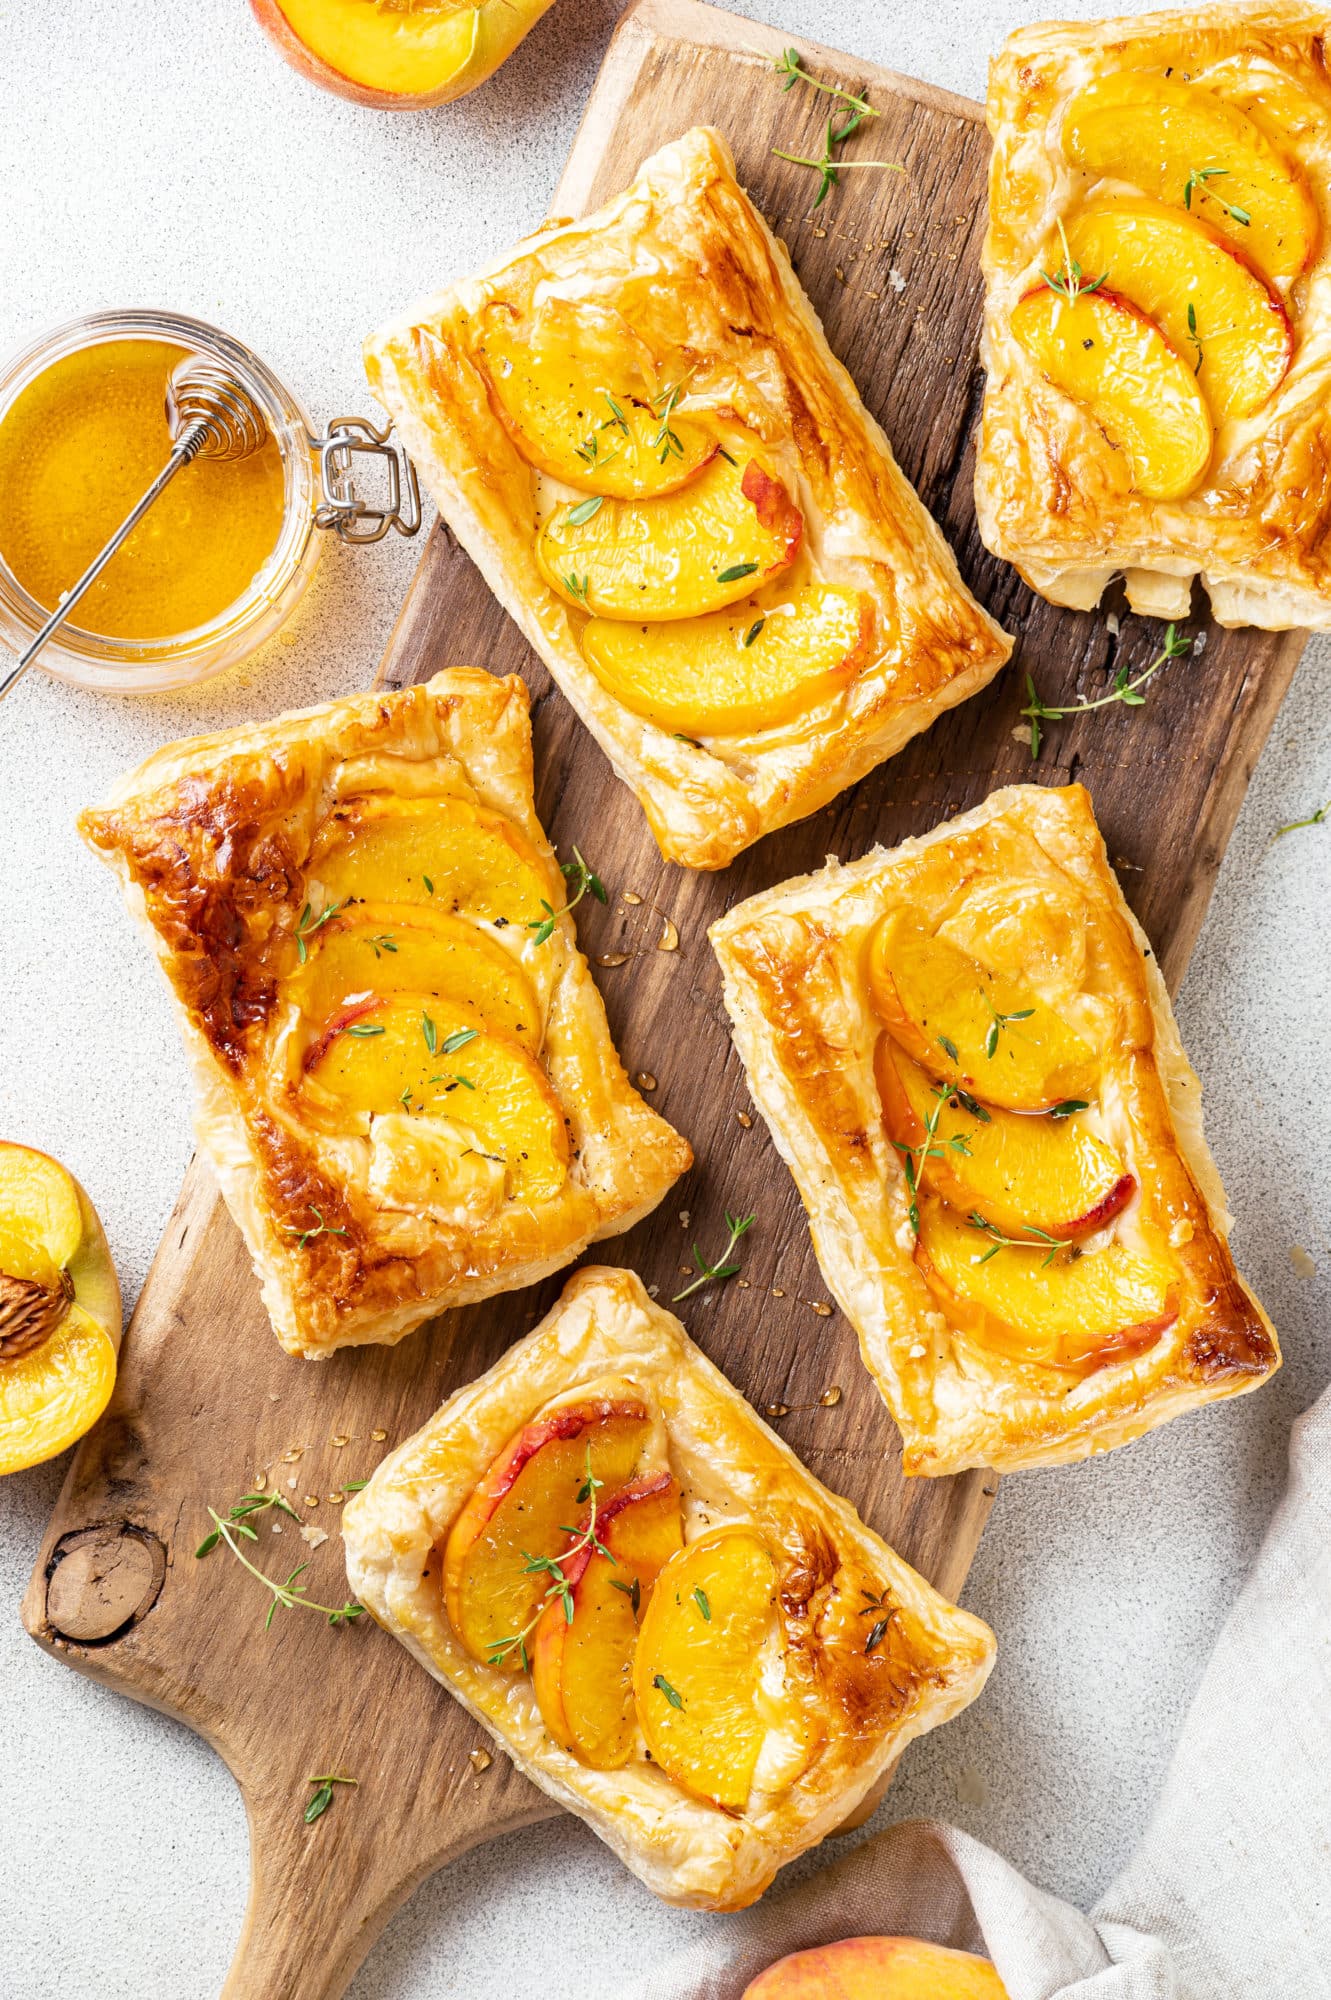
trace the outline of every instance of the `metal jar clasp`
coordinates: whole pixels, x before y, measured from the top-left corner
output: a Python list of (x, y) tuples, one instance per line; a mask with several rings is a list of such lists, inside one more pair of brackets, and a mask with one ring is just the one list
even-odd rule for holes
[[(381, 540), (391, 529), (405, 536), (415, 536), (422, 523), (420, 491), (415, 470), (405, 451), (391, 442), (392, 422), (381, 429), (361, 417), (343, 417), (331, 421), (323, 437), (310, 436), (310, 447), (319, 461), (321, 500), (314, 517), (317, 527), (334, 531), (345, 543), (368, 544)], [(357, 455), (379, 459), (387, 485), (382, 504), (374, 505), (359, 497), (355, 480)]]

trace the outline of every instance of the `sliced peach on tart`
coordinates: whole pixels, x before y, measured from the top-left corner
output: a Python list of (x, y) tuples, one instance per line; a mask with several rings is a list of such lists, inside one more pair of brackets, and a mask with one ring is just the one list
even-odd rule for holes
[(875, 1061), (886, 1129), (918, 1186), (931, 1188), (948, 1202), (967, 1211), (980, 1210), (1002, 1231), (1015, 1234), (1035, 1226), (1054, 1239), (1073, 1240), (1101, 1228), (1127, 1205), (1137, 1184), (1117, 1154), (1086, 1126), (1086, 1103), (1070, 1100), (1050, 1115), (1034, 1116), (987, 1106), (947, 1082), (938, 1084), (886, 1034), (879, 1038)]
[(689, 484), (675, 493), (646, 501), (593, 498), (558, 508), (545, 523), (536, 546), (537, 562), (548, 583), (567, 601), (600, 618), (624, 620), (672, 620), (706, 615), (748, 596), (791, 564), (802, 540), (803, 519), (784, 486), (756, 458), (720, 455)]
[(81, 1437), (101, 1414), (113, 1390), (121, 1328), (121, 1294), (102, 1227), (85, 1192), (65, 1168), (45, 1153), (10, 1142), (0, 1142), (0, 1474), (21, 1470), (55, 1456)]
[(854, 680), (872, 657), (874, 623), (871, 602), (862, 592), (814, 582), (771, 604), (750, 603), (705, 617), (668, 623), (627, 623), (595, 618), (582, 634), (584, 656), (599, 681), (627, 707), (666, 732), (700, 737), (758, 733), (787, 723)]
[(333, 93), (378, 109), (421, 109), (458, 98), (488, 79), (550, 4), (548, 0), (408, 0), (402, 5), (386, 5), (383, 0), (251, 0), (251, 11), (296, 72)]
[(1292, 327), (1281, 301), (1234, 250), (1205, 224), (1174, 207), (1143, 197), (1122, 197), (1095, 202), (1072, 220), (1066, 231), (1069, 250), (1089, 280), (1102, 273), (1106, 287), (1142, 310), (1161, 328), (1177, 352), (1191, 359), (1198, 383), (1218, 420), (1249, 415), (1270, 397), (1288, 370), (1294, 347)]
[(325, 1024), (305, 1052), (306, 1086), (339, 1114), (368, 1130), (375, 1117), (400, 1116), (449, 1120), (472, 1135), (477, 1152), (504, 1165), (508, 1193), (513, 1200), (535, 1202), (552, 1198), (566, 1182), (570, 1155), (566, 1119), (542, 1066), (522, 1044), (462, 1020), (461, 1006), (446, 1015), (429, 1011), (437, 1004), (427, 995), (380, 997), (371, 994)]
[(511, 1439), (474, 1488), (448, 1534), (442, 1559), (445, 1608), (455, 1636), (474, 1658), (518, 1674), (528, 1666), (531, 1636), (551, 1579), (547, 1564), (566, 1550), (591, 1497), (591, 1478), (610, 1496), (630, 1483), (640, 1468), (656, 1429), (644, 1403), (625, 1396), (566, 1403), (533, 1420)]
[(1193, 83), (1227, 101), (1250, 118), (1281, 152), (1291, 140), (1323, 139), (1331, 113), (1331, 94), (1324, 89), (1316, 93), (1281, 67), (1256, 55), (1241, 54), (1226, 58), (1192, 78)]
[(1028, 989), (989, 970), (945, 936), (930, 932), (910, 909), (891, 911), (876, 926), (869, 947), (869, 988), (875, 1011), (897, 1045), (928, 1073), (971, 1093), (985, 1104), (1023, 1112), (1047, 1112), (1072, 1100), (1094, 1100), (1099, 1069), (1094, 1048), (1066, 1021)]
[(533, 1689), (544, 1722), (555, 1740), (593, 1769), (616, 1769), (629, 1759), (636, 1735), (631, 1669), (641, 1620), (658, 1574), (682, 1546), (679, 1484), (664, 1470), (612, 1493), (599, 1508), (594, 1528), (599, 1550), (586, 1541), (562, 1567), (566, 1589), (547, 1605), (534, 1632), (530, 1649)]
[(746, 1987), (740, 2000), (1008, 2000), (1007, 1990), (990, 1960), (906, 1936), (857, 1936), (814, 1947), (786, 1956), (766, 1969)]
[(750, 1528), (720, 1528), (691, 1543), (662, 1571), (640, 1629), (632, 1673), (636, 1709), (651, 1755), (663, 1772), (690, 1793), (734, 1812), (745, 1807), (769, 1724), (760, 1699), (761, 1653), (777, 1617), (777, 1567), (765, 1541)]
[(543, 901), (560, 901), (552, 867), (509, 818), (458, 798), (396, 799), (373, 795), (339, 804), (317, 830), (306, 871), (307, 882), (319, 890), (302, 912), (297, 931), (307, 939), (331, 905), (356, 901), (428, 904), (434, 910), (519, 925), (540, 916)]
[(925, 1195), (921, 1200), (915, 1263), (948, 1319), (985, 1347), (1016, 1358), (1065, 1367), (1099, 1366), (1145, 1349), (1175, 1322), (1178, 1315), (1174, 1265), (1164, 1258), (1130, 1248), (1116, 1237), (1092, 1251), (1042, 1240), (1029, 1226), (1013, 1241), (980, 1211), (967, 1214)]
[(1114, 447), (1124, 453), (1133, 485), (1147, 499), (1166, 500), (1184, 497), (1198, 485), (1210, 463), (1214, 437), (1211, 413), (1190, 365), (1144, 312), (1106, 287), (1078, 290), (1072, 298), (1042, 282), (1019, 299), (1011, 314), (1011, 330), (1053, 386), (1085, 408)]
[(402, 991), (429, 997), (437, 1016), (454, 1027), (477, 1026), (513, 1039), (535, 1054), (541, 1041), (541, 1009), (530, 979), (513, 955), (485, 931), (461, 918), (423, 906), (357, 902), (332, 908), (333, 914), (318, 922), (308, 918), (298, 944), (306, 953), (285, 982), (284, 992), (310, 1021), (327, 1021), (346, 1012), (356, 1001), (375, 995), (384, 1000)]
[(588, 494), (625, 499), (644, 499), (669, 494), (691, 481), (718, 452), (719, 440), (711, 427), (677, 410), (684, 378), (666, 381), (651, 354), (618, 311), (588, 303), (551, 298), (525, 315), (497, 300), (481, 316), (475, 350), (485, 372), (495, 409), (520, 454), (539, 471)]
[(1317, 209), (1296, 168), (1240, 108), (1199, 85), (1144, 71), (1127, 69), (1104, 76), (1085, 86), (1068, 105), (1061, 132), (1064, 157), (1087, 174), (1129, 183), (1200, 218), (1247, 256), (1272, 280), (1290, 279), (1306, 268), (1320, 234)]

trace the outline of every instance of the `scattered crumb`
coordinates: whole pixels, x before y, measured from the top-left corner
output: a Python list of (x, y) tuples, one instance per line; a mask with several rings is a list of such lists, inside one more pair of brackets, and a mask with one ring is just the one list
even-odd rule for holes
[(1293, 1245), (1288, 1252), (1289, 1261), (1296, 1274), (1305, 1279), (1315, 1277), (1317, 1268), (1312, 1255), (1299, 1245)]
[(692, 1213), (688, 1210), (680, 1210), (679, 1217), (680, 1226), (685, 1229), (689, 1228)]
[(737, 1281), (738, 1289), (751, 1289), (750, 1281), (741, 1277)]
[(637, 1088), (648, 1093), (655, 1091), (657, 1087), (657, 1079), (654, 1074), (644, 1071), (639, 1071), (635, 1076), (634, 1081)]
[(630, 907), (636, 907), (641, 905), (644, 899), (641, 895), (633, 891), (624, 891), (622, 897), (623, 902)]
[(475, 1747), (468, 1754), (469, 1763), (474, 1771), (479, 1774), (490, 1768), (493, 1762), (492, 1754), (484, 1747)]
[(654, 1283), (647, 1287), (648, 1295), (655, 1299), (659, 1294), (660, 1286)]
[(897, 295), (904, 293), (906, 286), (906, 279), (897, 268), (893, 267), (888, 272), (887, 281), (890, 289)]
[(809, 1302), (814, 1313), (820, 1317), (826, 1318), (832, 1316), (833, 1310), (831, 1304), (821, 1301)]
[(1106, 617), (1105, 624), (1106, 630), (1112, 637), (1118, 637), (1121, 632), (1121, 622), (1117, 614), (1111, 613)]
[(909, 1354), (910, 1358), (917, 1359), (921, 1358), (926, 1354), (927, 1350), (924, 1343), (914, 1343), (909, 1350)]
[(1199, 630), (1194, 639), (1192, 649), (1194, 656), (1201, 654), (1206, 646), (1208, 634), (1205, 630)]
[(737, 1120), (741, 1127), (747, 1130), (752, 1128), (753, 1121), (751, 1115), (745, 1112), (741, 1111), (736, 1114)]
[(296, 1476), (292, 1475), (286, 1481), (287, 1489), (294, 1490), (297, 1484)]
[(1010, 733), (1014, 742), (1025, 743), (1029, 741), (1029, 729), (1027, 724), (1023, 723), (1013, 727)]
[(984, 1805), (988, 1798), (987, 1787), (981, 1774), (974, 1767), (964, 1766), (957, 1773), (956, 1789), (958, 1800), (964, 1804), (974, 1806)]
[(328, 1540), (327, 1532), (316, 1526), (308, 1524), (303, 1526), (300, 1531), (302, 1539), (313, 1548), (317, 1548)]
[(784, 1289), (773, 1287), (771, 1295), (775, 1298), (784, 1298), (786, 1295)]

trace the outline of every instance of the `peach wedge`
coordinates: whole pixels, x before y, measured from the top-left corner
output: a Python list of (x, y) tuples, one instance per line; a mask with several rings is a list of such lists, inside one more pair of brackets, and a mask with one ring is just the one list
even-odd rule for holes
[[(1007, 1234), (1037, 1228), (1058, 1239), (1073, 1240), (1101, 1228), (1128, 1203), (1137, 1185), (1117, 1155), (1087, 1127), (1083, 1108), (1058, 1117), (1023, 1115), (957, 1096), (946, 1083), (938, 1085), (885, 1034), (876, 1049), (876, 1068), (887, 1133), (901, 1152), (913, 1158), (918, 1182), (964, 1210), (978, 1209)], [(937, 1114), (932, 1138), (927, 1137), (928, 1122)]]
[(720, 455), (691, 483), (675, 493), (647, 501), (590, 499), (555, 510), (537, 541), (537, 562), (548, 583), (566, 600), (598, 617), (625, 620), (670, 620), (706, 615), (745, 597), (791, 564), (801, 542), (803, 520), (783, 485), (756, 459)]
[(1138, 70), (1118, 71), (1091, 82), (1073, 98), (1065, 113), (1061, 149), (1072, 164), (1095, 177), (1123, 181), (1199, 217), (1246, 255), (1271, 280), (1291, 279), (1307, 266), (1319, 234), (1317, 209), (1295, 168), (1242, 110), (1197, 84)]
[(914, 1260), (948, 1318), (985, 1346), (1013, 1357), (1063, 1367), (1098, 1365), (1147, 1348), (1177, 1318), (1173, 1265), (1130, 1249), (1116, 1239), (1088, 1253), (1042, 1243), (1027, 1229), (1017, 1243), (998, 1246), (978, 1214), (968, 1216), (926, 1196), (920, 1204), (921, 1223)]
[(568, 1589), (568, 1602), (557, 1596), (549, 1603), (536, 1628), (531, 1648), (532, 1686), (544, 1721), (554, 1739), (592, 1769), (617, 1769), (629, 1759), (636, 1734), (631, 1674), (639, 1624), (659, 1572), (682, 1545), (679, 1486), (665, 1470), (611, 1494), (598, 1511), (595, 1534), (607, 1554), (597, 1553), (586, 1543), (563, 1567)]
[(483, 83), (504, 60), (549, 5), (551, 0), (430, 0), (403, 6), (384, 6), (380, 0), (251, 0), (251, 11), (296, 72), (324, 89), (373, 108), (416, 110), (451, 101)]
[(778, 1960), (747, 1986), (740, 2000), (1008, 2000), (1007, 1990), (990, 1961), (914, 1938), (898, 1936), (860, 1936), (811, 1948)]
[(526, 1633), (550, 1581), (548, 1572), (530, 1567), (544, 1558), (557, 1558), (570, 1542), (570, 1529), (586, 1511), (588, 1470), (608, 1495), (627, 1485), (638, 1468), (654, 1427), (644, 1404), (608, 1398), (564, 1405), (524, 1427), (495, 1459), (467, 1500), (448, 1534), (442, 1562), (445, 1608), (455, 1636), (473, 1657), (519, 1674), (528, 1663)]
[(1161, 328), (1176, 351), (1192, 359), (1197, 380), (1217, 420), (1250, 416), (1270, 397), (1287, 372), (1293, 353), (1293, 331), (1282, 303), (1236, 252), (1202, 222), (1166, 204), (1145, 198), (1121, 197), (1094, 203), (1073, 219), (1066, 230), (1070, 251), (1089, 278), (1103, 273), (1106, 286), (1142, 310)]
[(1011, 313), (1011, 331), (1053, 385), (1086, 409), (1113, 446), (1124, 453), (1133, 486), (1148, 500), (1172, 500), (1190, 494), (1207, 471), (1213, 448), (1213, 420), (1190, 365), (1144, 312), (1105, 287), (1080, 291), (1071, 300), (1043, 284), (1023, 295)]
[(874, 626), (871, 602), (858, 591), (822, 584), (807, 584), (771, 606), (752, 602), (706, 617), (669, 623), (626, 624), (596, 618), (583, 631), (583, 654), (599, 681), (627, 707), (668, 733), (701, 737), (752, 734), (783, 725), (851, 682), (871, 658)]
[(986, 1104), (1024, 1112), (1050, 1111), (1073, 1100), (1093, 1100), (1099, 1072), (1094, 1050), (1068, 1023), (1026, 989), (990, 971), (946, 937), (931, 933), (908, 909), (891, 912), (877, 925), (870, 943), (869, 986), (875, 1010), (895, 1042), (929, 1074), (965, 1089)]
[(551, 868), (514, 824), (501, 815), (462, 799), (397, 799), (372, 796), (340, 806), (318, 830), (307, 868), (307, 884), (317, 884), (321, 894), (301, 926), (308, 935), (330, 904), (356, 899), (372, 902), (425, 903), (433, 909), (519, 925), (540, 915), (542, 900), (561, 902)]

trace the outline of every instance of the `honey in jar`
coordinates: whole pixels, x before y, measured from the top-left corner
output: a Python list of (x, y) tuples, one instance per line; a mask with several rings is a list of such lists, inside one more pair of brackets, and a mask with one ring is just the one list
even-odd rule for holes
[[(131, 338), (96, 342), (55, 360), (20, 392), (0, 423), (0, 556), (17, 582), (48, 612), (75, 582), (164, 466), (173, 446), (164, 406), (168, 376), (189, 350), (163, 339)], [(270, 435), (250, 457), (225, 463), (201, 457), (181, 468), (82, 600), (72, 621), (87, 632), (121, 640), (161, 640), (209, 624), (243, 596), (279, 542), (284, 512), (284, 468), (277, 441)]]

